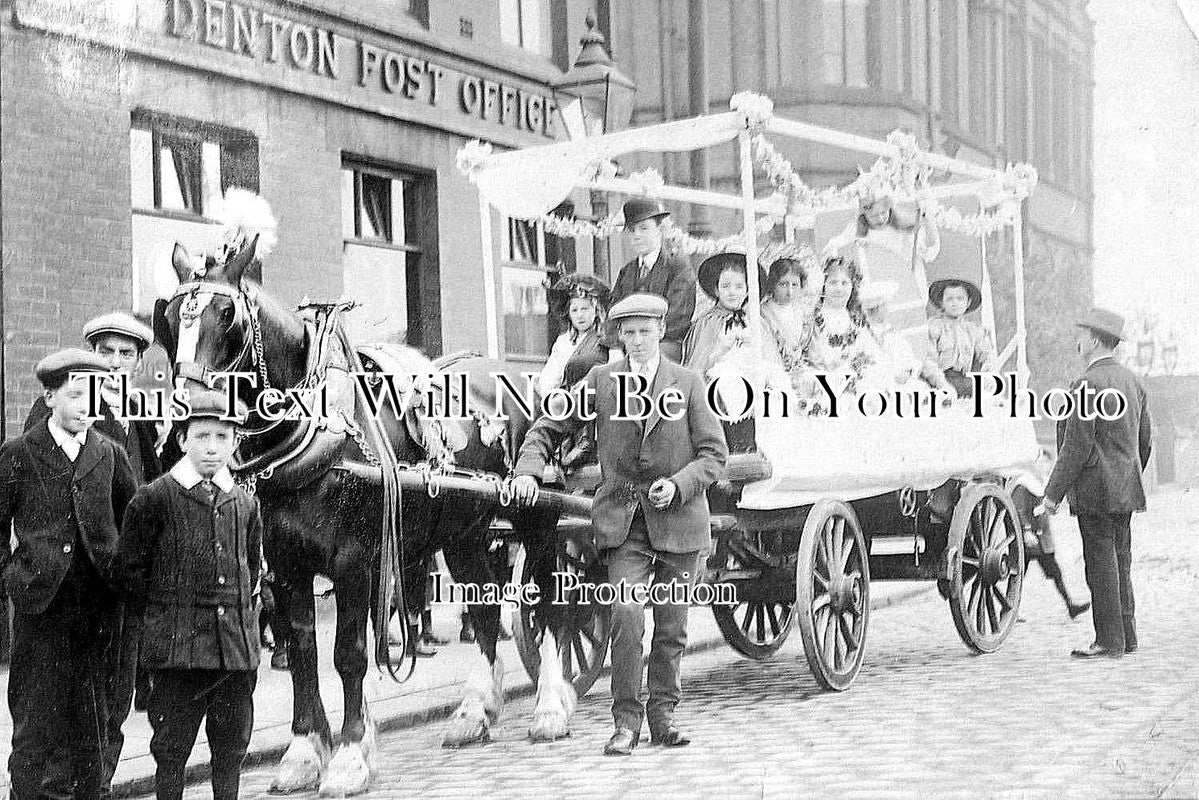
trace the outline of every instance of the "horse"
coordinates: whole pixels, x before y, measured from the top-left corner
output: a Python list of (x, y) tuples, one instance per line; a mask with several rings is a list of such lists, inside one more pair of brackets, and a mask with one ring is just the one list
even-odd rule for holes
[[(423, 607), (425, 559), (441, 548), (455, 583), (484, 585), (494, 581), (487, 550), (490, 525), (500, 508), (494, 496), (434, 498), (431, 492), (399, 491), (388, 477), (398, 466), (439, 461), (499, 479), (507, 470), (531, 420), (523, 414), (465, 424), (437, 418), (423, 398), (420, 376), (440, 373), (437, 366), (413, 349), (391, 345), (362, 349), (369, 365), (407, 377), (391, 402), (370, 414), (369, 374), (339, 321), (346, 304), (312, 305), (290, 312), (261, 288), (254, 240), (198, 269), (182, 245), (176, 245), (171, 264), (178, 289), (157, 301), (153, 320), (156, 336), (173, 361), (175, 390), (200, 386), (230, 390), (253, 410), (234, 457), (234, 474), (258, 496), (264, 528), (264, 556), (275, 576), (276, 614), (286, 635), (293, 686), (292, 742), (281, 760), (272, 789), (283, 793), (319, 788), (322, 796), (342, 796), (366, 791), (374, 774), (374, 728), (361, 687), (368, 668), (367, 620), (375, 622), (375, 663), (397, 677), (386, 633), (393, 588), (400, 611)], [(503, 708), (502, 665), (495, 649), (500, 630), (498, 605), (469, 606), (480, 654), (442, 743), (452, 747), (486, 741)], [(536, 618), (542, 626), (537, 698), (529, 736), (536, 742), (567, 736), (576, 696), (562, 673), (559, 632), (565, 621), (546, 599)], [(320, 573), (332, 582), (336, 598), (336, 630), (333, 659), (343, 687), (345, 713), (337, 753), (318, 687), (313, 578)], [(494, 372), (511, 373), (501, 363), (468, 356), (448, 365), (465, 375), (473, 408), (494, 409)], [(512, 522), (535, 541), (552, 541), (558, 516), (535, 509), (513, 513)], [(554, 547), (531, 545), (531, 570), (542, 587), (550, 585)], [(409, 618), (406, 652), (409, 656), (416, 632)]]

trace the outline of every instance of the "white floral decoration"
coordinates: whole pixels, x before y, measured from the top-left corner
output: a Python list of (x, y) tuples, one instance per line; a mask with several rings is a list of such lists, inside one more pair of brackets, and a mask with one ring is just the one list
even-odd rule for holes
[(491, 144), (476, 139), (468, 142), (458, 150), (456, 158), (456, 166), (460, 173), (470, 178), (474, 177), (491, 157), (493, 148)]
[(665, 184), (663, 176), (653, 166), (646, 169), (630, 174), (627, 180), (637, 186), (642, 194), (647, 194), (656, 189), (662, 188)]
[(773, 101), (764, 95), (752, 92), (740, 92), (732, 96), (730, 100), (730, 108), (734, 111), (741, 113), (745, 118), (747, 127), (752, 128), (760, 127), (773, 117), (774, 109)]

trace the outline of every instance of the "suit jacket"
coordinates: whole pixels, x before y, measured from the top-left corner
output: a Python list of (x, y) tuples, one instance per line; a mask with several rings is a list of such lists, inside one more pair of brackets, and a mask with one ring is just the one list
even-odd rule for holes
[[(118, 422), (109, 406), (104, 404), (102, 410), (103, 418), (93, 424), (92, 429), (106, 436), (124, 449), (129, 457), (141, 469), (133, 469), (138, 486), (150, 482), (163, 473), (162, 461), (156, 451), (157, 429), (152, 421), (131, 421), (129, 432)], [(51, 413), (43, 398), (39, 396), (27, 414), (24, 430), (28, 431), (34, 426), (47, 420)]]
[(211, 500), (199, 483), (187, 490), (169, 473), (140, 488), (126, 512), (120, 546), (120, 569), (130, 609), (145, 616), (139, 664), (148, 669), (206, 669), (251, 670), (258, 668), (259, 648), (257, 613), (252, 597), (260, 577), (262, 561), (262, 527), (257, 501), (238, 486), (230, 492), (220, 491)]
[[(1072, 384), (1071, 391), (1085, 383), (1094, 394), (1110, 388), (1120, 392), (1127, 400), (1126, 412), (1118, 419), (1109, 421), (1098, 418), (1083, 420), (1078, 408), (1071, 417), (1057, 423), (1058, 459), (1045, 490), (1045, 496), (1056, 503), (1068, 496), (1072, 513), (1126, 513), (1145, 510), (1146, 505), (1141, 473), (1148, 461), (1151, 450), (1151, 425), (1144, 388), (1137, 376), (1109, 356), (1095, 362)], [(1093, 396), (1087, 408), (1093, 412)]]
[[(601, 550), (619, 547), (625, 540), (637, 508), (643, 509), (650, 542), (656, 550), (679, 553), (696, 552), (706, 547), (711, 537), (706, 489), (720, 476), (728, 453), (721, 425), (705, 400), (705, 384), (698, 374), (662, 358), (650, 394), (654, 398), (672, 386), (685, 397), (685, 411), (679, 420), (664, 419), (655, 410), (645, 422), (612, 419), (617, 412), (617, 387), (614, 373), (630, 371), (628, 360), (594, 367), (585, 378), (587, 389), (593, 393), (601, 483), (595, 496), (592, 517), (597, 545)], [(588, 423), (574, 417), (559, 422), (542, 416), (528, 431), (516, 462), (515, 474), (540, 478), (557, 445)], [(664, 476), (677, 484), (676, 498), (666, 510), (658, 511), (647, 501), (647, 492), (653, 481)]]
[[(696, 276), (688, 262), (678, 255), (668, 254), (664, 248), (644, 280), (641, 279), (638, 259), (633, 259), (621, 269), (611, 294), (611, 305), (635, 293), (645, 292), (659, 295), (667, 299), (666, 332), (663, 339), (681, 344), (689, 330), (696, 303)], [(619, 347), (620, 343), (617, 329), (614, 323), (610, 323), (605, 344), (609, 347)]]
[[(76, 544), (80, 542), (103, 581), (111, 583), (120, 525), (125, 509), (137, 487), (126, 453), (113, 442), (90, 428), (74, 465), (53, 439), (46, 424), (41, 424), (0, 446), (0, 561), (6, 593), (17, 610), (30, 615), (44, 612), (51, 603), (75, 557)], [(16, 550), (11, 549), (9, 526), (17, 540)]]

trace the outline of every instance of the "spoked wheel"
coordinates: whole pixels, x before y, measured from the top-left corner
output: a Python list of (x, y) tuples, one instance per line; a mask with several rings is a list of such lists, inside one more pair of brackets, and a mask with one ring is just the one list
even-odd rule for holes
[(785, 642), (793, 627), (794, 615), (794, 605), (791, 601), (746, 600), (733, 605), (713, 605), (712, 609), (716, 622), (726, 641), (732, 648), (745, 657), (757, 660), (763, 660), (775, 654)]
[(1023, 533), (1015, 507), (1009, 495), (1001, 488), (993, 484), (975, 483), (963, 491), (953, 514), (948, 540), (947, 558), (950, 605), (955, 625), (964, 643), (979, 654), (997, 650), (1017, 622), (1025, 565)]
[[(611, 608), (605, 605), (580, 603), (577, 594), (563, 598), (568, 604), (558, 609), (566, 618), (565, 642), (559, 642), (564, 678), (572, 684), (578, 697), (582, 697), (596, 681), (603, 667), (607, 655), (611, 631)], [(537, 682), (541, 663), (537, 639), (538, 627), (533, 607), (521, 605), (514, 611), (512, 622), (514, 642), (527, 673), (533, 682)], [(588, 537), (574, 536), (559, 538), (556, 571), (578, 574), (580, 582), (596, 581), (595, 567), (599, 559)], [(512, 581), (514, 585), (520, 585), (533, 578), (529, 574), (528, 555), (525, 543), (520, 543), (514, 563)], [(548, 597), (552, 587), (541, 587), (542, 597)]]
[(865, 539), (855, 513), (845, 502), (826, 499), (816, 503), (809, 513), (803, 529), (799, 547), (796, 611), (806, 659), (814, 676), (823, 687), (837, 691), (847, 690), (859, 672), (864, 656), (869, 614), (869, 562)]

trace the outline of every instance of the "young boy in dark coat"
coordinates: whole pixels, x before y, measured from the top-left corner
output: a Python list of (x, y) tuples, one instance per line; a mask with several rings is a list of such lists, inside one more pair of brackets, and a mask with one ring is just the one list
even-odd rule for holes
[[(59, 754), (65, 782), (74, 785), (74, 798), (100, 798), (105, 777), (102, 756), (107, 740), (106, 653), (112, 640), (117, 598), (112, 579), (122, 515), (135, 491), (134, 473), (123, 449), (91, 428), (88, 384), (79, 374), (108, 372), (106, 363), (94, 354), (71, 348), (46, 357), (35, 368), (51, 415), (0, 448), (0, 562), (5, 590), (14, 607), (14, 641), (7, 696), (14, 724), (12, 753), (9, 762), (12, 796), (17, 799), (41, 797), (47, 764)], [(18, 546), (10, 550), (10, 526)]]
[(253, 695), (260, 656), (256, 601), (262, 565), (262, 528), (257, 501), (236, 484), (227, 466), (237, 444), (238, 424), (245, 419), (245, 407), (240, 402), (230, 418), (223, 393), (191, 392), (191, 414), (176, 434), (184, 456), (167, 474), (138, 490), (126, 513), (120, 549), (122, 571), (132, 607), (145, 610), (140, 664), (151, 672), (153, 685), (148, 712), (153, 731), (150, 748), (156, 763), (156, 789), (159, 800), (182, 797), (185, 768), (204, 718), (211, 760), (213, 800), (234, 800), (238, 797), (239, 774), (251, 736), (253, 721)]

